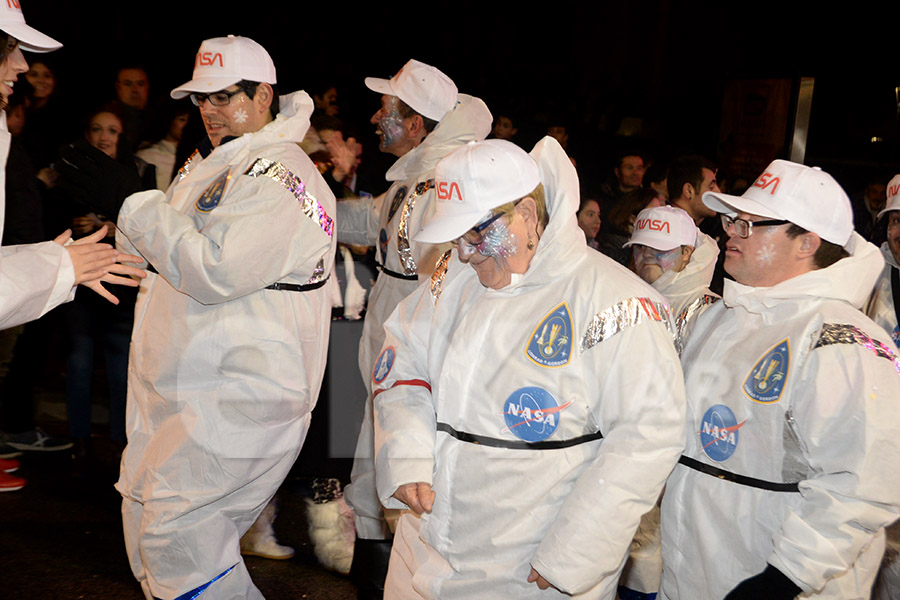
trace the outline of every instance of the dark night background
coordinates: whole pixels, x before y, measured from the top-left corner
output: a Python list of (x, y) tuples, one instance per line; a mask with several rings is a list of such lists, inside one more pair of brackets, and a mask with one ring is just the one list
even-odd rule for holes
[[(147, 65), (153, 99), (190, 78), (194, 55), (202, 38), (233, 34), (250, 36), (270, 50), (278, 70), (282, 94), (326, 80), (337, 85), (342, 119), (360, 129), (370, 164), (379, 160), (368, 121), (378, 101), (361, 83), (365, 76), (389, 77), (411, 56), (443, 69), (463, 91), (483, 98), (493, 110), (512, 110), (521, 123), (519, 142), (527, 148), (540, 137), (548, 120), (563, 120), (570, 130), (570, 153), (576, 157), (584, 186), (591, 188), (607, 176), (616, 147), (633, 143), (660, 160), (686, 150), (721, 159), (720, 128), (724, 91), (730, 81), (745, 79), (816, 77), (806, 163), (821, 165), (854, 193), (873, 169), (892, 174), (898, 169), (897, 43), (892, 34), (895, 10), (871, 3), (842, 3), (837, 11), (822, 4), (649, 1), (629, 2), (511, 4), (442, 2), (413, 4), (379, 2), (356, 6), (332, 2), (83, 2), (67, 0), (22, 0), (28, 22), (63, 42), (66, 47), (50, 56), (75, 120), (111, 96), (116, 66), (133, 60)], [(640, 118), (640, 135), (624, 138), (615, 135), (623, 118)]]

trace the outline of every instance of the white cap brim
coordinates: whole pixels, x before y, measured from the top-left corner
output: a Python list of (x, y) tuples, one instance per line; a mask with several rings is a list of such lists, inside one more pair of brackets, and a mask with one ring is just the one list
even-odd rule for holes
[(375, 92), (388, 95), (396, 95), (391, 86), (390, 80), (381, 78), (370, 77), (366, 77), (364, 81), (366, 87)]
[(20, 47), (24, 50), (37, 53), (44, 53), (53, 51), (61, 48), (63, 44), (52, 38), (23, 23), (17, 23), (5, 24), (0, 27), (4, 32), (18, 40)]
[(783, 219), (783, 216), (776, 214), (770, 209), (755, 201), (744, 196), (735, 196), (718, 192), (707, 192), (702, 195), (702, 200), (705, 206), (718, 213), (733, 215), (739, 212), (743, 212), (753, 215), (775, 219)]
[(241, 81), (241, 78), (231, 77), (202, 77), (193, 79), (171, 91), (170, 96), (174, 99), (181, 99), (192, 93), (212, 93), (221, 91)]
[(417, 242), (434, 244), (448, 242), (460, 237), (477, 224), (485, 217), (485, 213), (460, 213), (452, 215), (443, 215), (436, 211), (431, 220), (412, 238)]

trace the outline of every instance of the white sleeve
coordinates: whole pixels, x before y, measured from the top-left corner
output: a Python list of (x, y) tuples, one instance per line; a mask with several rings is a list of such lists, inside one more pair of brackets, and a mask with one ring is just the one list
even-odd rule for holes
[(900, 461), (900, 378), (897, 361), (876, 355), (872, 349), (856, 344), (837, 344), (813, 350), (796, 386), (801, 396), (792, 400), (793, 417), (812, 475), (800, 483), (801, 503), (788, 512), (774, 540), (774, 549), (767, 562), (788, 576), (806, 591), (820, 590), (829, 578), (846, 572), (877, 532), (900, 516), (900, 480), (897, 476), (897, 466)]
[[(126, 199), (119, 214), (118, 225), (130, 243), (175, 288), (204, 304), (213, 304), (237, 298), (262, 289), (290, 275), (301, 280), (292, 283), (304, 283), (312, 276), (319, 261), (325, 257), (331, 245), (331, 237), (319, 224), (305, 214), (300, 202), (284, 187), (268, 177), (253, 178), (242, 174), (226, 194), (228, 198), (213, 210), (201, 231), (190, 216), (173, 209), (162, 192), (155, 190), (137, 193)], [(323, 182), (312, 193), (322, 201), (334, 198)]]
[(42, 243), (2, 247), (0, 251), (0, 329), (6, 329), (39, 318), (53, 308), (73, 298), (75, 291), (75, 277), (74, 268), (68, 252), (63, 246), (52, 241)]
[(379, 223), (379, 208), (384, 199), (384, 194), (376, 198), (356, 198), (337, 201), (337, 226), (338, 242), (366, 246), (374, 246), (378, 243)]
[[(373, 373), (376, 486), (379, 499), (387, 508), (407, 508), (404, 504), (391, 497), (401, 485), (418, 482), (432, 483), (434, 463), (434, 447), (436, 431), (436, 419), (427, 366), (428, 356), (428, 342), (434, 309), (429, 290), (430, 282), (426, 282), (397, 306), (385, 324), (386, 339)], [(393, 362), (386, 362), (390, 356)]]
[(685, 438), (685, 398), (683, 376), (670, 334), (662, 322), (644, 322), (626, 328), (587, 351), (583, 363), (585, 381), (597, 382), (597, 392), (592, 402), (594, 416), (602, 431), (603, 439), (595, 457), (579, 478), (530, 563), (545, 579), (569, 594), (583, 593), (607, 578), (617, 576), (641, 518), (657, 501), (666, 480), (683, 451)]

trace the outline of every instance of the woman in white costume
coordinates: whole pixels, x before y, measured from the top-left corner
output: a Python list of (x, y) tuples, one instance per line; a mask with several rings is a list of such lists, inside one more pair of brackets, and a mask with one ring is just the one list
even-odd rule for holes
[(400, 304), (386, 324), (386, 343), (372, 373), (376, 419), (376, 481), (380, 500), (388, 507), (412, 509), (402, 516), (395, 536), (385, 593), (390, 598), (542, 598), (553, 597), (614, 599), (617, 580), (640, 517), (653, 505), (682, 448), (684, 399), (681, 373), (672, 342), (668, 310), (661, 296), (613, 261), (587, 247), (576, 220), (578, 180), (571, 163), (556, 141), (545, 137), (530, 155), (502, 139), (472, 143), (449, 154), (436, 168), (437, 211), (416, 238), (433, 244), (457, 239), (457, 250), (448, 252), (430, 280)]

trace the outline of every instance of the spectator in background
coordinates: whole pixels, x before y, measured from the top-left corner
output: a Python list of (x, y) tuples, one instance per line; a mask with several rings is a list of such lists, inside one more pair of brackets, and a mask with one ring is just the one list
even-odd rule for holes
[(156, 187), (162, 191), (166, 190), (174, 177), (176, 170), (176, 153), (178, 145), (181, 141), (186, 127), (190, 119), (190, 105), (185, 102), (169, 100), (159, 112), (156, 120), (155, 131), (156, 142), (136, 152), (136, 156), (156, 168)]
[(642, 185), (654, 190), (664, 198), (667, 203), (669, 198), (667, 185), (668, 169), (667, 164), (656, 161), (647, 166), (645, 170)]
[(599, 244), (597, 240), (602, 221), (601, 216), (601, 207), (599, 199), (588, 197), (582, 197), (578, 210), (576, 214), (579, 227), (584, 232), (588, 246), (598, 250)]
[(518, 130), (514, 123), (513, 119), (509, 115), (509, 113), (505, 112), (503, 113), (499, 113), (495, 116), (491, 134), (487, 137), (491, 138), (502, 139), (513, 142)]
[(885, 208), (887, 197), (887, 177), (879, 175), (868, 180), (862, 193), (854, 197), (852, 202), (854, 217), (854, 229), (867, 240), (879, 245), (884, 239), (884, 228), (875, 226), (880, 212)]
[(144, 67), (139, 65), (126, 65), (118, 70), (114, 86), (117, 103), (123, 119), (125, 139), (131, 152), (135, 152), (139, 146), (148, 136), (148, 129), (150, 125), (150, 119), (147, 108), (149, 100), (150, 86), (148, 75)]

